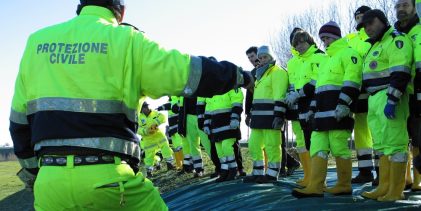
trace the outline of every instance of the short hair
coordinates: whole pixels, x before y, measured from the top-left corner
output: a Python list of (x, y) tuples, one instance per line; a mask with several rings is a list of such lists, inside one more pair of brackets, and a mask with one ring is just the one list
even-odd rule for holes
[(257, 54), (258, 48), (255, 46), (253, 46), (249, 48), (246, 50), (246, 55), (249, 54), (253, 53), (253, 51), (256, 55)]
[(296, 32), (292, 40), (292, 46), (295, 47), (300, 42), (306, 42), (311, 45), (315, 45), (316, 44), (313, 38), (308, 32), (300, 30)]

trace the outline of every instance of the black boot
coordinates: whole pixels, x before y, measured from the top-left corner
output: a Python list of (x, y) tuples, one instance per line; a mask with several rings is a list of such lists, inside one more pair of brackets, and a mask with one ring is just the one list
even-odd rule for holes
[(285, 169), (286, 168), (281, 168), (279, 172), (279, 177), (283, 178), (287, 177), (287, 173)]
[(359, 170), (359, 174), (354, 178), (352, 178), (351, 183), (354, 184), (362, 184), (375, 181), (374, 180), (374, 177), (371, 170), (370, 169), (366, 169), (362, 168)]
[(250, 175), (252, 176), (247, 176), (243, 178), (243, 183), (256, 183), (256, 180), (261, 176), (255, 175)]
[(247, 176), (243, 169), (239, 169), (238, 172), (240, 177), (244, 177)]
[(195, 168), (194, 177), (195, 178), (203, 177), (204, 175), (204, 169), (202, 168), (197, 168), (196, 170)]
[(235, 168), (229, 168), (228, 173), (228, 175), (226, 179), (224, 180), (226, 181), (235, 180), (237, 175), (237, 167), (233, 167)]
[(220, 173), (219, 178), (218, 178), (214, 181), (218, 183), (221, 182), (226, 181), (227, 178), (229, 173), (228, 170), (222, 169), (221, 169)]
[(210, 178), (214, 178), (218, 177), (220, 173), (216, 171), (214, 173), (210, 174)]
[(170, 162), (166, 162), (168, 172), (170, 170), (174, 170), (175, 168), (175, 166)]
[(291, 157), (286, 159), (293, 159), (289, 162), (287, 162), (288, 166), (288, 169), (286, 173), (287, 176), (291, 176), (298, 168), (299, 170), (300, 164), (300, 163), (293, 158), (294, 157), (288, 156)]
[(277, 181), (278, 179), (277, 177), (269, 176), (270, 175), (266, 175), (261, 177), (260, 177), (257, 179), (256, 180), (257, 183), (261, 184), (268, 183), (272, 183)]

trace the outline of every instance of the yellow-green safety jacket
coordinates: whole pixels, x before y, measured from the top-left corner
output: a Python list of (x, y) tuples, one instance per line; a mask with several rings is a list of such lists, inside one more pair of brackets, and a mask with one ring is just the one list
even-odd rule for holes
[(232, 129), (230, 125), (231, 120), (238, 120), (238, 122), (241, 122), (241, 114), (243, 111), (243, 103), (244, 95), (240, 89), (234, 89), (222, 95), (216, 95), (211, 98), (205, 98), (206, 107), (205, 120), (204, 125), (210, 128), (211, 134), (209, 137), (211, 141), (217, 142), (222, 141), (226, 139), (232, 138), (241, 139), (241, 133), (240, 128)]
[(326, 50), (328, 57), (326, 62), (321, 65), (317, 78), (315, 96), (316, 104), (315, 121), (314, 130), (318, 131), (339, 130), (352, 130), (354, 122), (351, 114), (337, 122), (335, 116), (335, 109), (338, 104), (345, 105), (350, 107), (352, 102), (356, 100), (359, 94), (361, 83), (361, 71), (362, 59), (356, 51), (349, 47), (345, 37), (335, 41), (328, 46)]
[(10, 117), (10, 131), (14, 145), (15, 153), (24, 168), (37, 170), (37, 154), (62, 152), (76, 154), (86, 149), (92, 152), (115, 154), (133, 160), (134, 165), (140, 161), (139, 141), (136, 135), (139, 100), (145, 96), (156, 98), (167, 95), (202, 96), (206, 97), (224, 93), (247, 82), (249, 78), (241, 69), (229, 62), (214, 62), (205, 57), (196, 57), (173, 50), (168, 51), (149, 39), (133, 27), (119, 24), (111, 11), (107, 8), (96, 6), (84, 6), (79, 16), (62, 23), (42, 29), (32, 34), (28, 39), (17, 76)]
[[(296, 91), (297, 90), (296, 86), (299, 80), (299, 74), (301, 70), (296, 67), (300, 64), (298, 57), (299, 53), (293, 47), (291, 50), (292, 57), (287, 63), (288, 83), (289, 81), (288, 89), (287, 93), (288, 92)], [(285, 116), (287, 120), (298, 120), (298, 112), (299, 114), (298, 107), (298, 103), (295, 103), (295, 104), (291, 106), (287, 106), (287, 110)]]
[(286, 94), (288, 87), (288, 75), (285, 69), (282, 68), (273, 63), (272, 63), (259, 68), (256, 72), (257, 78), (255, 82), (251, 115), (252, 115), (251, 120), (250, 127), (253, 129), (274, 129), (272, 125), (273, 121), (275, 117), (285, 118), (285, 114), (287, 107), (285, 100)]
[(165, 115), (157, 111), (153, 110), (152, 110), (150, 114), (146, 116), (145, 114), (141, 112), (139, 116), (139, 128), (137, 133), (142, 136), (142, 138), (148, 137), (146, 138), (151, 139), (158, 140), (165, 138), (165, 135), (158, 127), (155, 133), (148, 133), (153, 125), (158, 126), (159, 126), (167, 121)]
[(396, 104), (404, 93), (408, 91), (407, 89), (411, 79), (411, 70), (413, 59), (413, 53), (412, 42), (408, 36), (397, 31), (393, 27), (389, 27), (378, 40), (372, 40), (372, 47), (365, 58), (363, 66), (363, 83), (364, 87), (371, 96), (382, 90), (387, 89), (388, 103), (392, 104)]
[(168, 111), (168, 136), (171, 137), (176, 133), (177, 133), (178, 123), (178, 110), (176, 110), (178, 105), (178, 97), (176, 96), (170, 96), (168, 102), (162, 105), (157, 108), (158, 111), (165, 110), (163, 111)]
[(421, 45), (420, 41), (421, 41), (418, 37), (421, 32), (421, 27), (419, 19), (417, 15), (413, 16), (405, 26), (406, 27), (401, 27), (399, 20), (395, 24), (395, 28), (400, 32), (406, 33), (411, 40), (413, 44), (413, 50), (414, 62), (413, 62), (411, 75), (413, 79), (413, 83), (410, 84), (410, 91), (412, 91), (411, 86), (412, 84), (414, 90), (410, 94), (409, 102), (410, 114), (412, 116), (421, 117), (421, 62), (420, 64), (421, 58)]
[[(363, 59), (364, 59), (371, 46), (371, 43), (367, 41), (369, 37), (366, 33), (364, 28), (361, 28), (361, 29), (353, 33), (351, 33), (346, 36), (349, 46), (358, 52)], [(364, 88), (362, 88), (358, 97), (358, 99), (351, 107), (352, 111), (356, 113), (364, 113), (368, 112), (368, 93), (366, 92)]]
[(311, 45), (307, 51), (302, 54), (301, 53), (298, 57), (299, 62), (296, 68), (300, 70), (298, 77), (298, 82), (296, 83), (296, 87), (300, 94), (300, 97), (298, 101), (299, 116), (299, 120), (305, 125), (305, 116), (310, 109), (310, 104), (314, 99), (315, 91), (315, 87), (317, 79), (317, 75), (321, 64), (327, 61), (327, 57), (325, 53), (319, 49), (315, 45)]

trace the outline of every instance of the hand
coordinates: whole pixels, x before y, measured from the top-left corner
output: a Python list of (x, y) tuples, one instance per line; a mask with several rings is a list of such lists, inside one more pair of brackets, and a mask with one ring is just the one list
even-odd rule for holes
[(174, 113), (179, 113), (179, 109), (180, 109), (178, 105), (174, 105), (171, 107), (171, 111)]
[(160, 111), (164, 110), (164, 106), (160, 106), (155, 110)]
[(285, 100), (289, 107), (291, 107), (296, 103), (300, 96), (300, 94), (296, 91), (291, 92), (287, 93), (286, 98), (286, 100)]
[(235, 129), (239, 128), (240, 124), (240, 122), (236, 119), (231, 119), (230, 123), (230, 127), (231, 129)]
[(272, 124), (272, 128), (275, 129), (282, 129), (282, 128), (284, 124), (284, 120), (280, 117), (275, 117)]
[(204, 126), (203, 130), (205, 134), (210, 135), (211, 133), (211, 132), (208, 126)]
[(394, 119), (395, 117), (396, 104), (393, 104), (387, 103), (384, 109), (384, 113), (387, 119)]
[(335, 110), (335, 117), (337, 121), (339, 121), (350, 114), (350, 108), (346, 105), (339, 104), (339, 106), (338, 104)]
[(23, 168), (18, 171), (17, 175), (19, 178), (25, 185), (26, 190), (33, 192), (34, 182), (35, 184), (36, 175), (33, 174), (26, 169)]
[(245, 122), (248, 127), (250, 127), (251, 117), (250, 115), (247, 115), (245, 119)]

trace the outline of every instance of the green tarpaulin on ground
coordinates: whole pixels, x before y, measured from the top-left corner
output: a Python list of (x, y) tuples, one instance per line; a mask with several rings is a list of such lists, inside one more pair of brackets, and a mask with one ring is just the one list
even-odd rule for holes
[[(215, 183), (213, 179), (205, 182), (185, 187), (179, 189), (162, 195), (170, 210), (252, 210), (333, 210), (388, 210), (392, 209), (417, 210), (421, 210), (421, 192), (417, 192), (405, 191), (406, 200), (395, 202), (379, 202), (362, 198), (359, 193), (372, 189), (371, 184), (357, 185), (353, 185), (353, 196), (333, 196), (326, 193), (324, 198), (315, 198), (297, 199), (291, 196), (291, 190), (296, 186), (294, 181), (302, 176), (302, 171), (298, 171), (294, 176), (282, 179), (273, 184), (245, 184), (240, 180), (221, 183)], [(327, 179), (328, 186), (333, 186), (336, 181), (336, 169), (329, 169)], [(353, 171), (354, 176), (358, 173), (355, 167)]]

